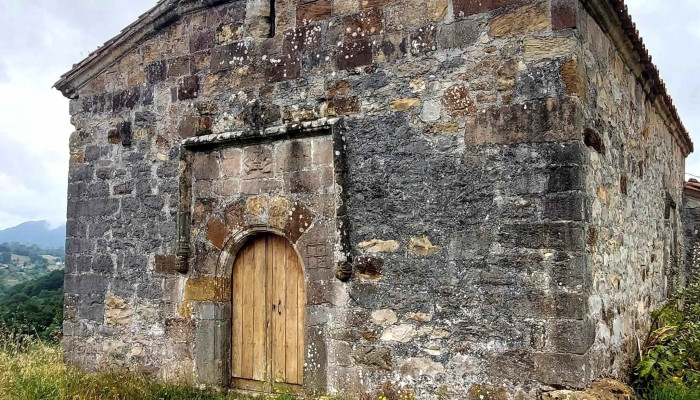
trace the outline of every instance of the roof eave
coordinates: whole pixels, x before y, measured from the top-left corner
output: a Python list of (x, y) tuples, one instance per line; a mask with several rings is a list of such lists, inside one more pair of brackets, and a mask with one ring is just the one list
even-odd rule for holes
[(603, 31), (607, 33), (619, 51), (625, 62), (640, 83), (651, 103), (656, 107), (664, 121), (681, 148), (685, 157), (694, 150), (694, 146), (663, 81), (660, 77), (659, 71), (644, 44), (623, 0), (580, 0), (589, 13), (596, 21)]
[(72, 69), (63, 75), (53, 86), (69, 98), (75, 98), (78, 90), (84, 86), (98, 75), (118, 61), (137, 46), (146, 38), (167, 27), (184, 16), (201, 10), (238, 0), (160, 0), (155, 6), (140, 16), (136, 21), (125, 28), (117, 35), (93, 52), (85, 59), (74, 65)]

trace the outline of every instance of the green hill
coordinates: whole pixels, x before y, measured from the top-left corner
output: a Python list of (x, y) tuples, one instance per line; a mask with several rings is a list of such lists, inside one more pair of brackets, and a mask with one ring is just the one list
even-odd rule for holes
[(0, 245), (0, 288), (12, 286), (24, 282), (46, 275), (52, 271), (57, 270), (64, 269), (65, 254), (63, 249), (50, 249), (44, 248), (34, 245), (26, 245), (15, 243), (4, 243)]
[(61, 330), (63, 315), (63, 298), (64, 274), (63, 270), (56, 270), (36, 279), (0, 289), (0, 326), (17, 333), (34, 334), (45, 340), (50, 340), (53, 332)]

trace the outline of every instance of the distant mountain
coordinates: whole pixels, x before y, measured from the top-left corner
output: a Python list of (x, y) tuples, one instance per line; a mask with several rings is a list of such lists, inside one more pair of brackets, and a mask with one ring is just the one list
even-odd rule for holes
[(51, 230), (49, 223), (45, 221), (30, 221), (8, 229), (0, 230), (0, 243), (13, 242), (27, 244), (34, 244), (41, 247), (58, 248), (65, 248), (66, 228), (65, 224)]

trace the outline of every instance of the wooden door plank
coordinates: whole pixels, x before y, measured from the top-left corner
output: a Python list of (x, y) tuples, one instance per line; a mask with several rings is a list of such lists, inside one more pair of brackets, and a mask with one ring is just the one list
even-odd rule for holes
[(286, 292), (286, 272), (285, 239), (275, 236), (273, 240), (274, 244), (273, 255), (273, 280), (274, 292), (272, 308), (274, 311), (273, 321), (272, 360), (273, 366), (273, 382), (285, 382), (286, 377), (285, 374), (286, 363), (285, 356), (285, 328)]
[(303, 383), (305, 346), (306, 306), (305, 281), (302, 265), (297, 257), (298, 274), (297, 285), (298, 306), (297, 335), (297, 383), (302, 386)]
[(254, 251), (252, 247), (247, 247), (245, 263), (243, 270), (243, 309), (242, 313), (243, 323), (243, 337), (242, 360), (242, 378), (249, 379), (253, 379), (253, 326), (254, 318), (253, 313), (254, 307), (253, 303), (254, 299), (254, 267)]
[[(273, 380), (270, 378), (274, 376), (272, 368), (272, 350), (273, 324), (272, 320), (274, 313), (271, 307), (273, 303), (274, 291), (273, 273), (274, 267), (273, 263), (274, 235), (266, 235), (266, 297), (265, 301), (266, 315), (266, 345), (265, 354), (266, 364), (265, 366), (266, 380), (269, 380), (268, 385)], [(269, 386), (270, 391), (273, 389)]]
[(266, 318), (265, 280), (266, 278), (265, 270), (266, 254), (266, 236), (260, 236), (255, 239), (253, 247), (254, 255), (253, 254), (254, 264), (250, 266), (253, 274), (253, 348), (253, 367), (252, 376), (254, 380), (264, 380), (265, 376), (265, 361), (266, 334), (265, 330)]
[(243, 262), (245, 249), (241, 249), (234, 260), (233, 271), (233, 290), (232, 288), (233, 308), (232, 335), (232, 372), (234, 377), (240, 377), (242, 372), (241, 360), (241, 350), (243, 345), (242, 338), (242, 320), (241, 316), (242, 308), (242, 300), (241, 285)]
[(297, 353), (298, 342), (297, 337), (298, 329), (297, 325), (298, 321), (298, 295), (297, 291), (298, 287), (297, 280), (298, 275), (297, 266), (297, 256), (291, 244), (285, 242), (286, 272), (286, 307), (285, 330), (285, 358), (286, 364), (285, 369), (286, 383), (294, 384), (298, 383)]

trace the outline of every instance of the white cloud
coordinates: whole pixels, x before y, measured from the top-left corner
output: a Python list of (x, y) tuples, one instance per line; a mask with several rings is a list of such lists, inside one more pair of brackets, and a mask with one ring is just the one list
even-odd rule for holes
[(15, 225), (28, 220), (47, 220), (55, 225), (65, 221), (68, 161), (68, 138), (73, 130), (68, 112), (68, 100), (51, 87), (60, 75), (130, 23), (144, 11), (155, 4), (155, 0), (125, 0), (117, 2), (86, 0), (36, 0), (32, 1), (0, 0), (0, 53), (2, 57), (0, 65), (0, 152), (4, 155), (0, 164), (0, 223), (0, 229)]
[(667, 0), (626, 0), (629, 10), (654, 61), (657, 65), (685, 125), (697, 149), (696, 153), (690, 155), (686, 164), (686, 172), (696, 175), (700, 175), (700, 110), (700, 98), (697, 94), (700, 90), (700, 78), (696, 71), (700, 61), (700, 29), (697, 22), (700, 12), (700, 3), (696, 0), (675, 0), (671, 3)]

